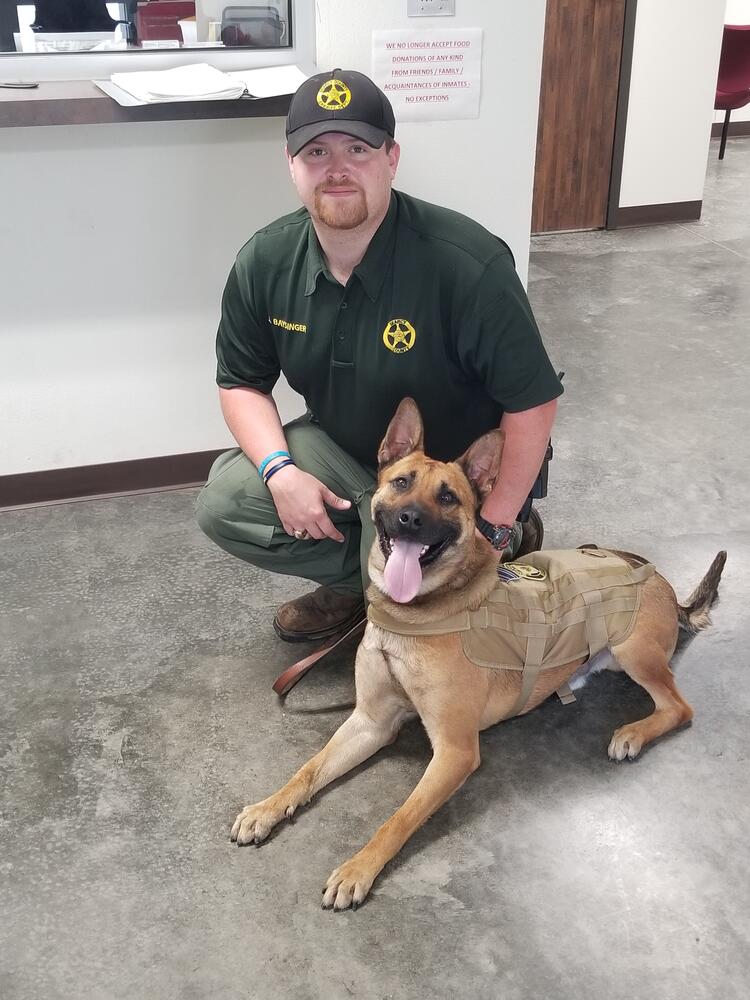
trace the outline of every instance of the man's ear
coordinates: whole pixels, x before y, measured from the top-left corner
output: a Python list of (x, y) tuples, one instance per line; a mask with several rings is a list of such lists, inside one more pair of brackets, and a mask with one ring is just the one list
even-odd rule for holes
[(388, 160), (391, 176), (391, 180), (395, 179), (400, 157), (400, 147), (398, 143), (394, 141), (393, 145), (388, 154)]
[(412, 398), (406, 397), (401, 401), (396, 412), (389, 425), (378, 452), (378, 466), (381, 468), (417, 450), (423, 450), (423, 426), (421, 416), (416, 404)]
[(504, 434), (499, 428), (487, 433), (474, 442), (464, 454), (457, 461), (482, 501), (493, 489), (498, 477), (504, 440)]

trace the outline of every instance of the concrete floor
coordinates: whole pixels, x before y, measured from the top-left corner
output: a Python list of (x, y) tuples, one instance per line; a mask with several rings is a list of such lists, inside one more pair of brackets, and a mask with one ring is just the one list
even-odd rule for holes
[(277, 640), (269, 623), (276, 603), (306, 589), (304, 582), (270, 578), (233, 561), (205, 540), (193, 523), (191, 490), (38, 508), (1, 515), (0, 626), (3, 641), (0, 767), (3, 783), (1, 838), (0, 996), (7, 1000), (161, 1000), (457, 998), (599, 1000), (745, 998), (750, 970), (750, 907), (748, 769), (750, 550), (748, 411), (750, 284), (750, 139), (733, 139), (722, 165), (712, 144), (703, 220), (695, 224), (540, 238), (533, 243), (531, 297), (553, 360), (567, 372), (545, 515), (548, 548), (594, 541), (631, 548), (652, 558), (686, 597), (720, 547), (730, 552), (712, 630), (682, 648), (675, 661), (678, 684), (697, 712), (693, 726), (658, 743), (634, 763), (615, 765), (604, 752), (614, 727), (650, 712), (650, 699), (622, 675), (599, 674), (567, 709), (552, 699), (528, 717), (499, 725), (482, 736), (483, 767), (382, 874), (366, 907), (340, 915), (320, 910), (320, 890), (330, 870), (357, 850), (412, 789), (430, 758), (420, 725), (408, 726), (395, 745), (331, 789), (261, 850), (231, 846), (228, 830), (238, 809), (275, 789), (324, 742), (346, 715), (352, 696), (353, 646), (319, 667), (282, 704), (270, 689), (272, 679), (301, 653)]

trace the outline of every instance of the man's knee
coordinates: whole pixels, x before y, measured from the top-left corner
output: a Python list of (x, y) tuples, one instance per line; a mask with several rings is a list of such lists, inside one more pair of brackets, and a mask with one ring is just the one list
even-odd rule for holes
[(196, 518), (201, 529), (210, 537), (215, 538), (218, 524), (222, 521), (229, 521), (236, 515), (237, 501), (236, 494), (238, 486), (236, 478), (227, 474), (229, 453), (225, 453), (217, 459), (211, 469), (206, 483), (199, 493), (196, 502)]
[[(211, 468), (207, 482), (197, 497), (196, 506), (196, 518), (201, 529), (208, 536), (219, 543), (238, 534), (242, 537), (249, 533), (249, 540), (268, 544), (273, 526), (278, 524), (278, 516), (271, 498), (252, 464), (239, 450), (235, 449), (220, 456)], [(253, 525), (258, 525), (260, 532), (253, 530)]]
[(215, 541), (218, 541), (221, 518), (220, 514), (211, 507), (206, 505), (203, 501), (206, 494), (206, 488), (204, 487), (197, 499), (195, 507), (195, 514), (197, 522), (201, 530), (210, 538)]
[(279, 529), (275, 510), (262, 510), (252, 506), (237, 511), (233, 503), (227, 502), (222, 510), (222, 497), (205, 487), (197, 498), (195, 512), (198, 525), (205, 535), (227, 552), (254, 564), (264, 566), (267, 560), (269, 551), (274, 543)]

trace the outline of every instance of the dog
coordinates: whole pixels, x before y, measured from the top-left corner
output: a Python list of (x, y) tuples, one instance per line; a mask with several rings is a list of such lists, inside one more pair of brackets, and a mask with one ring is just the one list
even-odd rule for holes
[[(325, 747), (275, 794), (239, 812), (230, 835), (237, 845), (262, 843), (280, 821), (291, 816), (320, 790), (394, 741), (404, 721), (419, 714), (431, 741), (433, 756), (419, 783), (403, 805), (379, 828), (369, 843), (332, 873), (323, 890), (323, 908), (337, 911), (362, 905), (376, 877), (417, 829), (464, 783), (480, 763), (479, 732), (503, 719), (530, 711), (577, 674), (589, 657), (584, 655), (533, 674), (533, 684), (519, 703), (524, 676), (517, 670), (487, 668), (467, 656), (458, 633), (423, 634), (481, 605), (487, 595), (498, 591), (499, 555), (475, 528), (476, 513), (498, 478), (503, 437), (499, 428), (482, 436), (454, 463), (437, 462), (424, 455), (422, 419), (413, 399), (401, 402), (378, 451), (378, 486), (371, 505), (377, 533), (368, 562), (370, 617), (355, 660), (356, 706)], [(623, 670), (651, 696), (656, 706), (652, 715), (616, 729), (607, 751), (613, 760), (633, 759), (646, 744), (691, 720), (694, 711), (678, 691), (669, 665), (681, 626), (692, 633), (706, 627), (727, 553), (720, 552), (688, 603), (680, 605), (670, 584), (639, 556), (616, 552), (617, 562), (644, 577), (626, 638), (608, 642), (615, 669)], [(384, 619), (399, 622), (404, 635), (376, 623)]]

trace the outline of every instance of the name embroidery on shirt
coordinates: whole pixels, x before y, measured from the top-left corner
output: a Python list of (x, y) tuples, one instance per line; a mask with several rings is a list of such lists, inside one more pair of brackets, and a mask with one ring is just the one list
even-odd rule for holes
[(416, 337), (416, 332), (414, 327), (408, 320), (400, 318), (390, 320), (387, 324), (383, 332), (383, 341), (386, 347), (394, 353), (403, 353), (411, 349), (414, 344)]
[(273, 317), (269, 317), (272, 324), (285, 330), (293, 332), (300, 332), (304, 333), (307, 332), (306, 324), (297, 323), (293, 323), (281, 318)]

